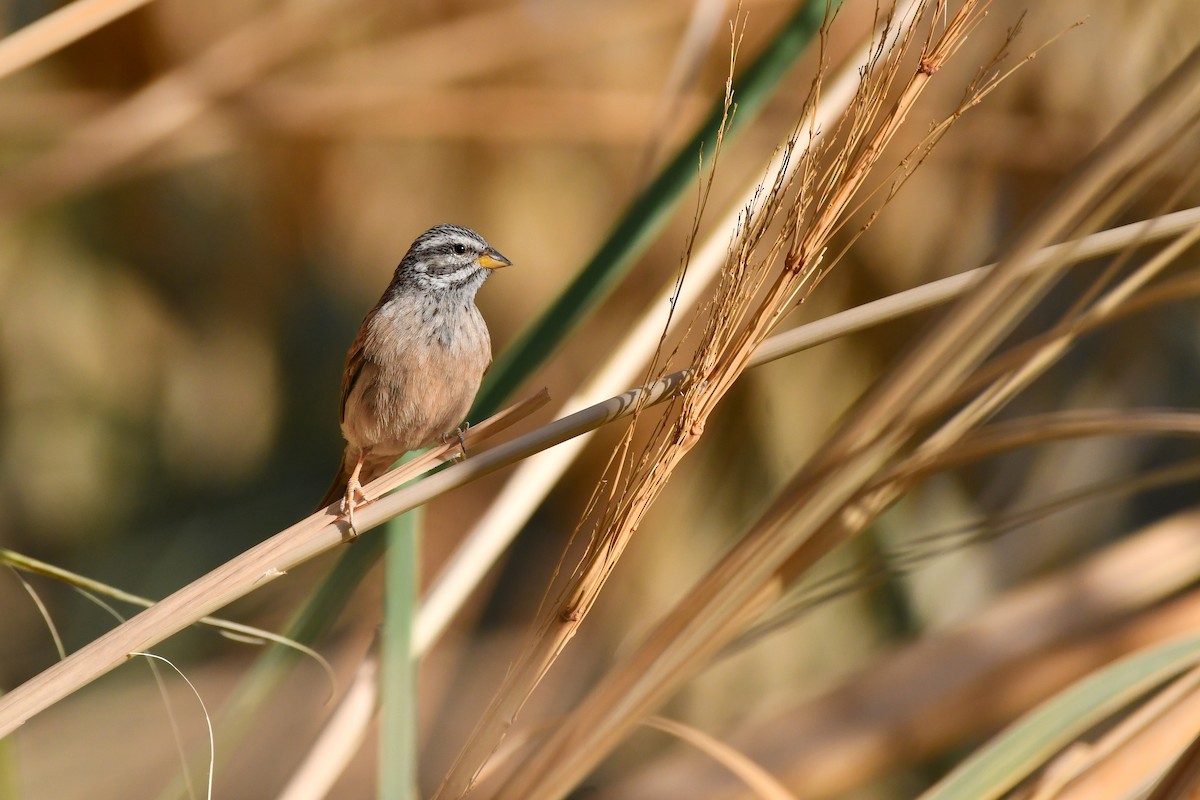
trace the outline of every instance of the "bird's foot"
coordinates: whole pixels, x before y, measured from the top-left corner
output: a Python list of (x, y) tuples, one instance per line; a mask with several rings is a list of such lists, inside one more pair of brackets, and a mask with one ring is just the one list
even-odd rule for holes
[(471, 427), (469, 422), (465, 422), (452, 433), (448, 432), (442, 435), (442, 442), (447, 444), (452, 436), (456, 437), (460, 446), (461, 454), (455, 457), (455, 460), (465, 460), (467, 456), (467, 452), (464, 433)]
[(345, 518), (347, 525), (347, 530), (344, 540), (350, 542), (358, 538), (359, 534), (354, 522), (354, 512), (357, 507), (367, 502), (367, 497), (357, 476), (352, 476), (348, 482), (346, 492), (341, 502), (341, 518)]

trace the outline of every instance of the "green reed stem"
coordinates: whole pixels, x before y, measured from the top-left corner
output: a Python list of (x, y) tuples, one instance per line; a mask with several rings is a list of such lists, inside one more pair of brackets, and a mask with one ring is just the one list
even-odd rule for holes
[(413, 649), (413, 632), (419, 599), (420, 536), (422, 528), (423, 510), (417, 508), (391, 521), (386, 528), (387, 552), (385, 559), (385, 591), (380, 672), (381, 692), (378, 797), (382, 800), (415, 800), (418, 796), (418, 750), (417, 721), (418, 699), (417, 672), (418, 662)]
[[(662, 229), (690, 184), (699, 176), (698, 158), (712, 156), (725, 112), (723, 95), (693, 136), (623, 213), (602, 245), (543, 316), (527, 327), (497, 358), (476, 399), (470, 417), (477, 419), (494, 414), (524, 380), (529, 377), (585, 318), (601, 304)], [(841, 0), (813, 0), (802, 5), (734, 85), (736, 112), (728, 122), (726, 136), (732, 136), (756, 118), (791, 66), (813, 40), (827, 16), (835, 10)]]

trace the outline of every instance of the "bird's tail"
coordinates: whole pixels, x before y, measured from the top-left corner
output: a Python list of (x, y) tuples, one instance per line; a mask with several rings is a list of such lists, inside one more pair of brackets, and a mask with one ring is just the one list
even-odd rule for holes
[(350, 471), (347, 466), (344, 457), (338, 470), (331, 484), (315, 510), (319, 511), (325, 508), (335, 501), (344, 497), (345, 495), (350, 476)]

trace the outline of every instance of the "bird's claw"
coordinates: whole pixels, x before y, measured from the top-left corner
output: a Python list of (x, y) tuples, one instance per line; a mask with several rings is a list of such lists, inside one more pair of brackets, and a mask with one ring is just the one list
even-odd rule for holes
[(469, 421), (465, 422), (452, 433), (446, 433), (442, 435), (442, 439), (443, 443), (447, 443), (452, 435), (456, 437), (460, 446), (461, 455), (454, 460), (465, 460), (467, 456), (467, 449), (465, 443), (465, 433), (470, 427)]
[(346, 520), (347, 526), (345, 541), (350, 542), (358, 538), (359, 534), (354, 522), (354, 512), (356, 508), (366, 502), (367, 498), (361, 484), (356, 478), (352, 477), (348, 483), (346, 492), (341, 502), (341, 517)]

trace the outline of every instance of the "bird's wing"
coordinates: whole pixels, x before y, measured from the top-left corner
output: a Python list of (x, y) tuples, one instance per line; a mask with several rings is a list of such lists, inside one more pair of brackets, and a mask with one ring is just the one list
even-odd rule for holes
[(361, 375), (367, 360), (365, 353), (365, 343), (367, 327), (364, 323), (360, 329), (348, 352), (342, 381), (339, 418), (340, 422), (345, 423), (347, 401)]

